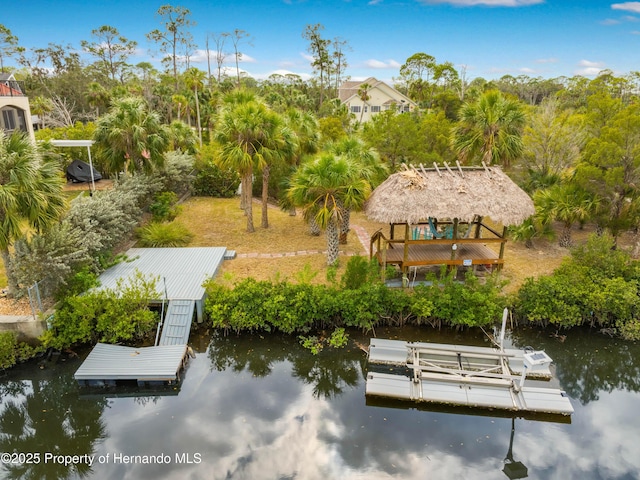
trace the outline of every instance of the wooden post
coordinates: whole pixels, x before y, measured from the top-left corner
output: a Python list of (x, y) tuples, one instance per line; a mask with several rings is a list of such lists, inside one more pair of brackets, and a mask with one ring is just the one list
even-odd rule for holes
[[(457, 254), (457, 243), (456, 241), (458, 237), (457, 233), (458, 225), (458, 219), (454, 217), (453, 224), (453, 242), (451, 245), (451, 257), (450, 257), (452, 261), (456, 260)], [(455, 271), (455, 276), (457, 276), (457, 265), (452, 264), (449, 269)]]
[(390, 240), (392, 240), (394, 239), (394, 235), (395, 225), (396, 224), (392, 223), (390, 225)]
[(475, 230), (474, 238), (480, 238), (480, 234), (482, 223), (482, 216), (476, 216), (477, 222)]
[(408, 244), (410, 237), (410, 227), (408, 221), (405, 225), (405, 230), (404, 247), (403, 258), (402, 271), (403, 285), (404, 287), (404, 279), (407, 274), (407, 268), (406, 264), (408, 260), (408, 254), (409, 244)]
[[(503, 261), (506, 242), (507, 228), (507, 226), (504, 226), (503, 229), (502, 240), (500, 246), (499, 255), (499, 259)], [(498, 270), (502, 270), (502, 264), (501, 262), (498, 266)]]
[(383, 240), (382, 243), (382, 259), (381, 257), (382, 263), (382, 268), (381, 275), (382, 283), (385, 283), (386, 271), (386, 262), (388, 243)]

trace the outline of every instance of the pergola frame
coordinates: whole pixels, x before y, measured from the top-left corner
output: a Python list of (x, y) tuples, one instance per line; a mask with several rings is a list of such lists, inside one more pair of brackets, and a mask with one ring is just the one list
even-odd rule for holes
[(91, 152), (91, 147), (94, 143), (94, 140), (50, 140), (51, 144), (56, 147), (86, 147), (87, 149), (90, 168), (91, 180), (91, 194), (95, 193), (95, 181), (93, 171)]

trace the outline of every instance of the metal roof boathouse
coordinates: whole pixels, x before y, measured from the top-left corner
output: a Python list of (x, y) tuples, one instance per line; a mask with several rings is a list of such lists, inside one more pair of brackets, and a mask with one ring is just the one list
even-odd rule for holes
[(96, 385), (113, 386), (122, 381), (137, 381), (138, 385), (150, 383), (174, 383), (180, 379), (180, 372), (185, 366), (189, 353), (188, 341), (193, 320), (203, 322), (204, 304), (206, 294), (204, 283), (215, 275), (224, 260), (234, 258), (235, 253), (223, 247), (194, 247), (190, 248), (132, 248), (126, 252), (127, 260), (119, 263), (105, 271), (99, 278), (101, 288), (114, 288), (121, 282), (126, 282), (140, 274), (157, 278), (155, 298), (150, 299), (150, 303), (163, 305), (162, 312), (164, 316), (158, 325), (155, 346), (132, 348), (134, 347), (98, 343), (74, 375), (80, 385)]

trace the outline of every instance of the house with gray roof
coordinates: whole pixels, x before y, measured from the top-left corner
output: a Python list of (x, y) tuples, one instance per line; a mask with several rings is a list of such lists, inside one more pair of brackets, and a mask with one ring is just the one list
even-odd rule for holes
[(346, 81), (340, 86), (338, 94), (341, 102), (348, 107), (350, 112), (355, 115), (356, 120), (360, 122), (365, 122), (369, 120), (376, 114), (387, 110), (394, 109), (401, 113), (407, 113), (413, 111), (418, 105), (409, 98), (384, 82), (380, 81), (373, 77), (370, 77), (363, 81)]

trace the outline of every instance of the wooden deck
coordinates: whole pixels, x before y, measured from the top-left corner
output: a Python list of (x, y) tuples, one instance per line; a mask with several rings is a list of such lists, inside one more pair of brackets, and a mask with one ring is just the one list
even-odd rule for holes
[[(429, 226), (428, 222), (410, 226), (406, 224), (391, 224), (388, 238), (380, 230), (375, 232), (370, 241), (370, 258), (376, 258), (384, 273), (386, 265), (397, 265), (406, 277), (409, 267), (440, 265), (446, 265), (455, 268), (459, 266), (465, 266), (470, 267), (478, 265), (492, 266), (500, 269), (504, 263), (504, 252), (506, 241), (506, 228), (501, 233), (484, 223), (479, 216), (470, 224), (460, 224), (456, 221), (440, 222), (440, 225), (451, 231), (449, 238), (425, 238)], [(395, 228), (399, 225), (403, 226), (404, 235)], [(464, 237), (458, 234), (460, 225), (465, 233)]]
[(463, 265), (467, 266), (476, 265), (502, 265), (503, 261), (496, 252), (483, 243), (461, 243), (470, 241), (460, 240), (456, 243), (457, 250), (452, 250), (452, 242), (441, 243), (432, 240), (419, 243), (408, 242), (406, 260), (404, 245), (400, 244), (383, 252), (379, 251), (375, 255), (379, 262), (383, 264), (383, 258), (386, 254), (386, 263), (398, 265), (401, 267), (429, 265)]

